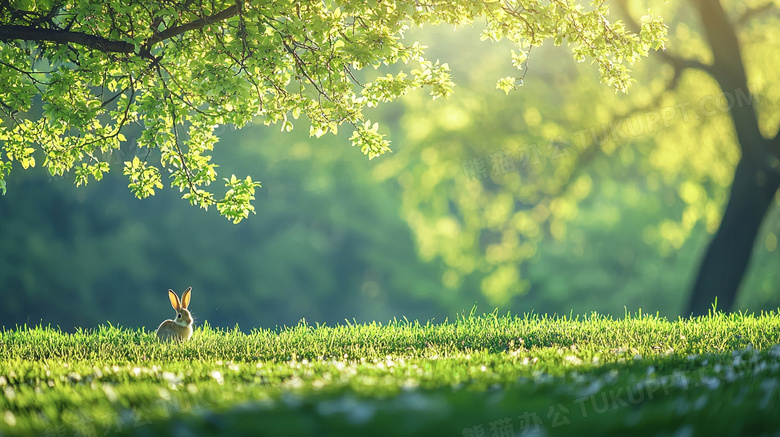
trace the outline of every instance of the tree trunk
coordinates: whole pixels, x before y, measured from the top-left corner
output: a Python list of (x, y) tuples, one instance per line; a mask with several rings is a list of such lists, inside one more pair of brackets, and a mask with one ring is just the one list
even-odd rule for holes
[(728, 311), (733, 308), (739, 286), (749, 263), (758, 231), (778, 189), (779, 179), (775, 172), (767, 172), (768, 163), (761, 156), (743, 155), (736, 169), (729, 200), (723, 215), (723, 219), (702, 260), (687, 309), (687, 314), (698, 315), (706, 315), (716, 300), (718, 309)]
[[(730, 114), (742, 155), (736, 169), (729, 199), (721, 223), (702, 260), (686, 313), (694, 315), (703, 315), (708, 313), (716, 299), (718, 309), (728, 311), (732, 309), (740, 283), (748, 266), (757, 234), (780, 183), (778, 172), (778, 159), (780, 155), (777, 136), (771, 140), (764, 138), (761, 134), (755, 109), (752, 105), (733, 105)], [(704, 33), (713, 54), (713, 59), (709, 72), (717, 81), (724, 93), (734, 96), (739, 92), (750, 95), (738, 38), (735, 30), (719, 0), (692, 0), (693, 5), (699, 12)]]

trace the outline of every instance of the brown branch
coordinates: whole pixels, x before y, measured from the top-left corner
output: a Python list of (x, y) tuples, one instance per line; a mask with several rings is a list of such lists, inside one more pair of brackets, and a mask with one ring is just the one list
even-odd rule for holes
[(222, 11), (210, 16), (204, 17), (186, 24), (166, 29), (164, 31), (155, 34), (146, 41), (144, 45), (150, 47), (157, 43), (171, 38), (192, 30), (200, 29), (206, 26), (232, 17), (239, 14), (240, 8), (238, 4), (236, 4)]
[[(125, 41), (109, 39), (99, 36), (62, 29), (52, 29), (22, 25), (0, 25), (0, 41), (6, 42), (16, 40), (39, 41), (47, 41), (62, 44), (75, 44), (87, 47), (107, 53), (124, 53), (128, 54), (136, 52), (134, 44)], [(149, 51), (153, 45), (192, 30), (200, 29), (206, 26), (230, 18), (240, 13), (239, 3), (210, 16), (204, 17), (186, 24), (166, 29), (150, 37), (142, 44), (142, 48), (139, 52), (140, 56), (156, 60)]]
[(105, 52), (122, 53), (134, 53), (134, 45), (125, 41), (111, 40), (98, 36), (88, 34), (81, 32), (77, 32), (59, 29), (50, 29), (20, 25), (0, 25), (0, 41), (26, 40), (31, 41), (47, 41), (62, 44), (66, 44), (71, 43), (80, 45)]

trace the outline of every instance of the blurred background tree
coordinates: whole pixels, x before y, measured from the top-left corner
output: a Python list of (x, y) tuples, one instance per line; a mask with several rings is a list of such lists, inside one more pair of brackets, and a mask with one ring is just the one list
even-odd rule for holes
[[(623, 305), (671, 314), (705, 314), (718, 296), (721, 310), (777, 308), (777, 257), (777, 187), (780, 180), (776, 81), (776, 69), (771, 67), (776, 51), (778, 8), (771, 2), (726, 2), (724, 11), (718, 1), (667, 4), (619, 1), (628, 26), (633, 28), (638, 12), (651, 5), (670, 25), (668, 50), (636, 68), (637, 84), (628, 95), (615, 95), (598, 87), (591, 72), (548, 51), (533, 50), (525, 87), (506, 100), (495, 98), (476, 76), (501, 63), (500, 58), (460, 66), (452, 62), (456, 84), (470, 78), (468, 89), (459, 89), (455, 97), (444, 103), (419, 101), (411, 104), (398, 129), (418, 151), (407, 160), (384, 161), (388, 175), (398, 179), (404, 189), (403, 213), (415, 233), (423, 259), (442, 259), (447, 267), (443, 283), (459, 291), (465, 278), (477, 281), (491, 304), (516, 308), (618, 312)], [(734, 300), (752, 255), (754, 260), (739, 301)], [(442, 47), (452, 36), (442, 34), (435, 46)], [(450, 44), (454, 52), (463, 50), (463, 44)], [(758, 229), (768, 215), (763, 232)]]
[[(301, 317), (313, 322), (370, 321), (401, 317), (443, 320), (478, 304), (482, 310), (577, 314), (595, 311), (619, 316), (637, 309), (670, 316), (686, 313), (690, 289), (707, 244), (718, 229), (740, 154), (722, 91), (708, 73), (696, 68), (675, 68), (661, 57), (635, 68), (636, 83), (628, 95), (614, 95), (588, 66), (574, 63), (560, 47), (534, 48), (523, 72), (525, 86), (506, 96), (491, 79), (517, 73), (509, 61), (511, 45), (477, 41), (478, 28), (454, 30), (442, 26), (411, 33), (407, 39), (427, 41), (429, 58), (449, 62), (457, 89), (451, 99), (432, 101), (422, 93), (411, 93), (399, 103), (373, 110), (370, 118), (381, 121), (395, 152), (367, 163), (358, 150), (343, 147), (347, 136), (310, 139), (306, 132), (282, 133), (260, 126), (218, 132), (222, 146), (213, 153), (225, 173), (261, 175), (264, 187), (257, 191), (257, 215), (234, 226), (212, 212), (195, 214), (168, 189), (145, 201), (134, 200), (116, 169), (100, 183), (80, 188), (38, 170), (12, 173), (7, 180), (14, 189), (0, 199), (0, 255), (1, 325), (46, 322), (66, 328), (110, 322), (152, 328), (170, 313), (164, 291), (194, 286), (194, 316), (220, 326), (264, 327), (296, 323)], [(738, 29), (753, 99), (765, 135), (776, 131), (778, 114), (773, 64), (777, 35), (775, 6), (726, 4), (731, 17), (750, 16)], [(780, 226), (777, 206), (770, 208), (752, 251), (752, 261), (734, 309), (776, 309), (780, 304), (777, 240)], [(699, 33), (698, 15), (690, 4), (652, 4), (671, 27), (668, 53), (709, 62), (708, 47)], [(116, 165), (133, 155), (132, 145), (116, 153)], [(626, 11), (638, 14), (647, 4), (631, 3)]]

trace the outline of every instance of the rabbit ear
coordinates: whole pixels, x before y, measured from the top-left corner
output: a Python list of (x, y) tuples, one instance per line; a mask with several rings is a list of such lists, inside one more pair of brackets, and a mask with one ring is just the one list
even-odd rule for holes
[(191, 293), (192, 287), (188, 287), (184, 292), (182, 296), (182, 308), (188, 308), (190, 301), (191, 297)]
[(173, 308), (178, 312), (181, 308), (181, 304), (177, 295), (173, 290), (169, 289), (168, 292), (168, 296), (171, 304)]

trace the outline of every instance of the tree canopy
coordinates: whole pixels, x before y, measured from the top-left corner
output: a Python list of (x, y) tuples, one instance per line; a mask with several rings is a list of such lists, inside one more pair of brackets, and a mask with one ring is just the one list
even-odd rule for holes
[[(469, 25), (477, 20), (484, 24), (483, 39), (513, 41), (512, 63), (521, 71), (531, 50), (547, 41), (569, 45), (574, 59), (595, 63), (602, 81), (621, 92), (630, 86), (629, 66), (654, 49), (663, 48), (667, 27), (649, 11), (637, 32), (631, 32), (621, 21), (611, 21), (602, 0), (586, 5), (562, 0), (484, 1), (370, 1), (366, 2), (216, 1), (25, 0), (0, 3), (0, 111), (2, 115), (0, 169), (0, 190), (7, 190), (5, 179), (16, 161), (23, 168), (34, 167), (38, 158), (53, 177), (72, 172), (77, 185), (100, 179), (109, 170), (108, 157), (126, 140), (123, 131), (132, 124), (141, 127), (135, 156), (123, 163), (132, 193), (143, 199), (161, 188), (164, 173), (190, 203), (206, 208), (213, 205), (225, 216), (237, 223), (255, 209), (251, 204), (259, 183), (251, 178), (224, 177), (225, 190), (215, 194), (209, 186), (217, 180), (217, 164), (210, 159), (219, 126), (241, 127), (257, 117), (288, 132), (302, 115), (313, 137), (336, 132), (344, 124), (353, 129), (351, 142), (371, 159), (389, 150), (389, 143), (363, 110), (396, 99), (414, 88), (428, 87), (433, 98), (449, 96), (453, 87), (447, 63), (426, 59), (424, 44), (403, 40), (410, 27), (431, 24)], [(366, 67), (394, 67), (393, 72), (362, 82), (353, 73)], [(522, 77), (500, 77), (497, 86), (507, 92), (522, 85)]]

